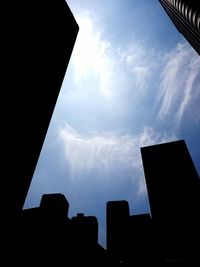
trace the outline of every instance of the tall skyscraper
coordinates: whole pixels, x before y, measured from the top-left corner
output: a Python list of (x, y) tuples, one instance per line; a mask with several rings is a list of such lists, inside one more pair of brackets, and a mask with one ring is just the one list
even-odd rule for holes
[(9, 50), (10, 62), (7, 63), (10, 67), (8, 87), (9, 96), (5, 105), (11, 115), (8, 119), (11, 128), (6, 132), (12, 132), (13, 138), (8, 138), (8, 142), (11, 142), (12, 154), (7, 161), (11, 167), (7, 169), (7, 175), (9, 180), (14, 181), (14, 191), (15, 196), (13, 200), (16, 210), (22, 209), (32, 178), (48, 128), (57, 99), (64, 77), (77, 35), (79, 29), (74, 17), (65, 0), (38, 0), (34, 1), (22, 1), (10, 3), (9, 11), (6, 17), (12, 26), (7, 30), (11, 49)]
[(161, 4), (172, 21), (178, 30), (187, 40), (200, 56), (200, 8), (199, 1), (197, 0), (159, 0)]
[(195, 242), (195, 239), (198, 244), (199, 233), (200, 213), (200, 180), (197, 172), (184, 140), (172, 142), (151, 146), (141, 148), (141, 151), (150, 205), (152, 217), (160, 232), (160, 236), (164, 245), (163, 250), (164, 257), (170, 259), (193, 258), (198, 256), (198, 249)]

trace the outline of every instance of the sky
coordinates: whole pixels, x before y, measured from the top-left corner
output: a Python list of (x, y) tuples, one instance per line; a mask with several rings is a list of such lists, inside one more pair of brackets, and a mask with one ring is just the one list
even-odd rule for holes
[(185, 140), (198, 172), (200, 175), (200, 147), (199, 143), (200, 131), (200, 58), (184, 38), (176, 29), (157, 0), (68, 0), (67, 2), (80, 28), (70, 61), (35, 171), (24, 206), (28, 208), (39, 206), (42, 194), (51, 193), (64, 193), (69, 202), (69, 218), (82, 211), (87, 216), (96, 216), (99, 224), (99, 243), (106, 248), (105, 234), (105, 227), (106, 202), (112, 200), (128, 200), (131, 215), (150, 212), (150, 211), (140, 151), (140, 147), (183, 139)]

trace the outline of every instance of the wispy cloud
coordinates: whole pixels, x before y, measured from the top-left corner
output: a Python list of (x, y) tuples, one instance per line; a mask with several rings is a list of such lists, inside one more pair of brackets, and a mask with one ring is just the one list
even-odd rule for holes
[[(111, 132), (97, 132), (85, 135), (79, 133), (69, 125), (66, 123), (66, 127), (60, 130), (59, 134), (63, 142), (65, 153), (65, 158), (70, 168), (70, 175), (72, 180), (80, 180), (86, 177), (95, 170), (95, 173), (101, 172), (100, 178), (101, 179), (108, 182), (113, 180), (113, 176), (120, 173), (123, 177), (127, 175), (132, 179), (131, 183), (135, 184), (138, 189), (138, 193), (144, 193), (146, 189), (144, 183), (141, 178), (142, 174), (142, 165), (140, 153), (140, 147), (168, 141), (174, 139), (174, 136), (162, 136), (154, 131), (152, 128), (145, 127), (142, 132), (135, 136), (127, 135), (121, 135)], [(95, 179), (99, 179), (97, 174)]]
[[(193, 105), (189, 105), (195, 101), (194, 96), (200, 99), (200, 59), (194, 50), (186, 43), (176, 45), (178, 46), (166, 56), (166, 64), (162, 72), (161, 77), (161, 81), (159, 91), (157, 97), (157, 102), (160, 106), (160, 109), (158, 115), (160, 119), (170, 118), (178, 124), (180, 124), (185, 113), (190, 106), (190, 113), (192, 110)], [(200, 113), (200, 107), (199, 110)]]
[(116, 99), (123, 99), (124, 95), (126, 98), (126, 91), (130, 92), (130, 88), (134, 88), (134, 94), (142, 98), (146, 94), (151, 95), (159, 83), (159, 70), (160, 72), (160, 84), (158, 87), (158, 92), (156, 98), (156, 104), (159, 108), (158, 114), (158, 118), (162, 120), (169, 119), (175, 123), (178, 129), (184, 115), (187, 111), (193, 115), (195, 106), (196, 122), (198, 123), (200, 119), (200, 105), (198, 108), (197, 101), (193, 98), (200, 99), (200, 59), (194, 50), (186, 43), (179, 43), (173, 50), (164, 55), (161, 51), (156, 51), (147, 45), (139, 43), (135, 40), (124, 46), (113, 46), (110, 41), (103, 38), (100, 30), (96, 31), (95, 26), (95, 21), (89, 16), (80, 16), (78, 18), (81, 28), (74, 52), (73, 63), (75, 67), (75, 79), (79, 84), (83, 84), (83, 78), (87, 76), (87, 86), (91, 81), (91, 73), (94, 74), (96, 84), (102, 96), (114, 104)]
[(157, 66), (159, 60), (160, 54), (148, 46), (144, 44), (139, 43), (135, 40), (132, 40), (126, 47), (118, 48), (118, 52), (122, 61), (123, 61), (126, 67), (131, 78), (135, 83), (137, 85), (138, 89), (141, 88), (145, 89), (147, 87), (149, 79), (151, 78), (154, 73)]
[[(83, 85), (86, 80), (91, 87), (91, 77), (95, 78), (95, 85), (93, 79), (93, 87), (99, 89), (102, 96), (109, 100), (117, 95), (117, 93), (121, 94), (129, 88), (124, 88), (126, 83), (127, 87), (133, 86), (139, 89), (145, 89), (148, 85), (150, 79), (154, 73), (160, 59), (160, 53), (148, 46), (130, 38), (130, 40), (127, 45), (114, 44), (110, 41), (109, 36), (104, 36), (101, 31), (101, 27), (97, 28), (95, 19), (89, 14), (83, 14), (76, 17), (76, 18), (80, 26), (80, 30), (77, 39), (75, 47), (73, 52), (72, 63), (74, 67), (74, 79), (78, 86)], [(137, 90), (141, 92), (143, 90)]]

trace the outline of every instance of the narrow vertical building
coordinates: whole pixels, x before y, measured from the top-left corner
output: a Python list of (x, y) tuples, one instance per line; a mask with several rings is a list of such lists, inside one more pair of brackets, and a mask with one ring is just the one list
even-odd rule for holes
[(173, 259), (180, 259), (184, 258), (191, 259), (198, 257), (198, 241), (199, 235), (200, 201), (200, 180), (191, 157), (184, 140), (180, 140), (163, 144), (145, 147), (141, 148), (141, 151), (147, 188), (151, 210), (152, 218), (156, 224), (163, 246), (163, 257), (170, 260)]
[(106, 206), (106, 210), (107, 232), (106, 231), (107, 238), (107, 250), (111, 255), (117, 262), (123, 262), (126, 257), (128, 243), (127, 245), (128, 226), (129, 218), (130, 217), (129, 206), (128, 202), (124, 200), (119, 200), (121, 201), (108, 201)]
[(164, 9), (176, 27), (179, 32), (185, 37), (190, 44), (196, 51), (200, 56), (200, 14), (199, 1), (197, 0), (159, 0)]

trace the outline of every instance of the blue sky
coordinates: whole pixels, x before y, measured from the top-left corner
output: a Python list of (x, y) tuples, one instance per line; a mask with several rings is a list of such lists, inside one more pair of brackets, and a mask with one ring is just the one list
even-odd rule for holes
[(99, 226), (99, 241), (105, 248), (105, 209), (107, 201), (123, 199), (128, 200), (131, 214), (150, 212), (140, 152), (140, 147), (180, 139), (185, 139), (198, 172), (200, 173), (200, 148), (199, 144), (200, 130), (200, 58), (187, 42), (176, 30), (157, 0), (67, 0), (69, 5), (79, 25), (80, 29), (55, 109), (26, 200), (24, 208), (38, 207), (42, 194), (59, 192), (64, 193), (70, 204), (69, 217), (75, 216), (77, 212), (83, 212), (87, 215), (94, 215), (98, 218)]

